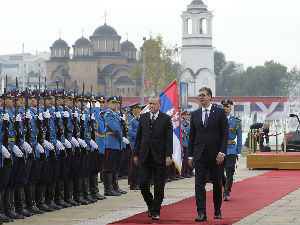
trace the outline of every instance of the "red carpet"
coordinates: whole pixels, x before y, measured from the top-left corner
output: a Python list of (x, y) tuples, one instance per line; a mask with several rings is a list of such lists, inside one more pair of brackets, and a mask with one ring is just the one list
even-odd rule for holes
[[(213, 208), (212, 191), (207, 191), (207, 213), (208, 221), (200, 224), (217, 224), (222, 225), (235, 223), (247, 216), (285, 196), (300, 187), (300, 170), (274, 170), (255, 177), (249, 178), (239, 182), (234, 183), (232, 192), (230, 198), (232, 199), (228, 202), (223, 202), (222, 207), (222, 215), (223, 219), (219, 220), (213, 219)], [(114, 223), (115, 224), (193, 224), (197, 223), (193, 221), (197, 215), (195, 201), (195, 197), (191, 197), (172, 204), (168, 205), (162, 207), (159, 221), (152, 221), (152, 219), (148, 217), (146, 212), (138, 214)]]

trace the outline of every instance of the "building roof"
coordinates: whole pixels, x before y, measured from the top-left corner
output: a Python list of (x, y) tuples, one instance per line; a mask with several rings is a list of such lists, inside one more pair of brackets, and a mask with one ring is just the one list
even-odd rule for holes
[(93, 36), (100, 36), (109, 37), (118, 36), (118, 35), (115, 29), (112, 27), (105, 24), (99, 27), (94, 31)]
[(79, 46), (91, 46), (92, 45), (91, 42), (86, 38), (82, 37), (77, 40), (76, 41), (74, 45)]
[(133, 43), (127, 40), (121, 43), (121, 51), (131, 50), (135, 50), (136, 49)]
[(68, 48), (69, 47), (66, 41), (65, 41), (60, 38), (59, 39), (55, 41), (52, 45), (52, 49), (53, 47), (56, 48)]
[(200, 5), (204, 4), (202, 0), (193, 0), (190, 5), (199, 5), (200, 3)]

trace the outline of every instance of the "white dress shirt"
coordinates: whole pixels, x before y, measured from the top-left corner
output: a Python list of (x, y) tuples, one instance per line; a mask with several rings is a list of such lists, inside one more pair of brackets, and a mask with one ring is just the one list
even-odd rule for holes
[[(154, 114), (154, 119), (156, 120), (159, 114), (159, 110), (158, 112)], [(152, 120), (153, 115), (150, 111), (150, 120)]]

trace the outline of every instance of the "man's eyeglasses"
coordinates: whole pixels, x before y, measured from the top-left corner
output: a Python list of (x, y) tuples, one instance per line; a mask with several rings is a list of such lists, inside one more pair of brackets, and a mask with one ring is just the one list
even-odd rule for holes
[(208, 95), (209, 94), (201, 94), (197, 95), (198, 98), (202, 97), (202, 98)]

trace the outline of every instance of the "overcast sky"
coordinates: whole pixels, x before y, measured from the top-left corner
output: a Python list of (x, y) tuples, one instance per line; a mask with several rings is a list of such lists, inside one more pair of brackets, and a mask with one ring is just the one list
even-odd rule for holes
[[(1, 1), (0, 10), (0, 55), (22, 52), (22, 43), (25, 42), (25, 52), (48, 51), (53, 42), (59, 38), (59, 31), (61, 30), (61, 36), (71, 47), (82, 34), (81, 30), (84, 29), (84, 36), (88, 38), (96, 28), (104, 24), (104, 12), (108, 13), (107, 24), (115, 28), (118, 33), (122, 37), (122, 41), (126, 40), (126, 33), (129, 32), (129, 39), (139, 48), (143, 41), (143, 36), (149, 37), (150, 29), (153, 35), (162, 34), (165, 43), (181, 45), (182, 26), (180, 14), (192, 0), (87, 0), (81, 1), (59, 0), (11, 0)], [(244, 63), (245, 67), (250, 66), (262, 65), (265, 61), (272, 59), (289, 67), (300, 66), (300, 0), (203, 0), (209, 10), (213, 11), (213, 46), (226, 54), (226, 60)]]

